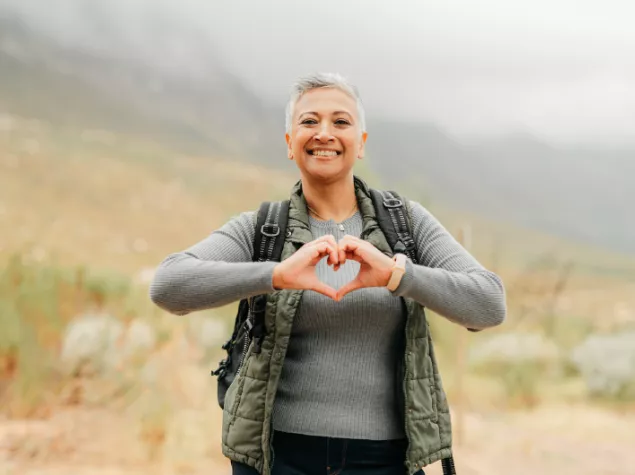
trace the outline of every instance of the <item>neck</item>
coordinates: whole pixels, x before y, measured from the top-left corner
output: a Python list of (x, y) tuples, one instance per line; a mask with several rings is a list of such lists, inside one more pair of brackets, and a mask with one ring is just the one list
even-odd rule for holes
[(332, 219), (337, 222), (343, 221), (351, 216), (355, 210), (357, 202), (353, 177), (352, 175), (345, 179), (328, 183), (320, 182), (302, 177), (302, 191), (308, 205), (313, 211), (312, 215), (318, 219), (328, 220)]

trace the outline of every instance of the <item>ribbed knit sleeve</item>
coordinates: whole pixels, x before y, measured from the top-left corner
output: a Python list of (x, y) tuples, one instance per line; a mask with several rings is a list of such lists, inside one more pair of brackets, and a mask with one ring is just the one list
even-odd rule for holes
[(184, 315), (194, 311), (217, 307), (245, 298), (273, 291), (272, 280), (275, 262), (252, 263), (253, 239), (255, 233), (254, 212), (246, 212), (232, 219), (221, 228), (213, 232), (205, 239), (183, 251), (169, 255), (160, 263), (150, 287), (150, 298), (157, 305), (165, 310), (178, 315)]
[(413, 225), (413, 237), (417, 243), (418, 261), (414, 263), (407, 261), (406, 272), (394, 294), (400, 296), (412, 298), (428, 308), (456, 323), (474, 330), (480, 330), (501, 324), (506, 316), (506, 302), (504, 285), (499, 276), (483, 267), (441, 224), (436, 218), (419, 203), (411, 202)]

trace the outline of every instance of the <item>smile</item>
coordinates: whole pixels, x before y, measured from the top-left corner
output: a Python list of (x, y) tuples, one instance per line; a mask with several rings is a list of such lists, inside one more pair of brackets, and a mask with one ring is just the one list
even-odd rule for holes
[(340, 154), (341, 152), (333, 150), (325, 150), (316, 149), (312, 150), (308, 150), (308, 153), (311, 155), (323, 157), (334, 157)]

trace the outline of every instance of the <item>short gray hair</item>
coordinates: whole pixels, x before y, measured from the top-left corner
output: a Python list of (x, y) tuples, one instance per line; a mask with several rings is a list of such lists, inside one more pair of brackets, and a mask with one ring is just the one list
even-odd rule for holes
[(289, 101), (286, 107), (285, 127), (287, 134), (291, 132), (294, 108), (298, 100), (306, 93), (314, 89), (330, 87), (339, 89), (348, 95), (356, 101), (360, 128), (360, 133), (366, 132), (366, 125), (364, 108), (359, 94), (357, 88), (341, 75), (336, 73), (315, 73), (300, 78), (294, 83), (292, 87)]

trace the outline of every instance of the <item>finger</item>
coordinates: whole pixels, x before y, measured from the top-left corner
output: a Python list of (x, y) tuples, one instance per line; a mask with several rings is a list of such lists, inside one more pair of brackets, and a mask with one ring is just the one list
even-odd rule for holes
[(351, 260), (355, 261), (359, 263), (363, 263), (364, 261), (364, 259), (359, 255), (353, 252), (346, 252), (345, 256), (346, 260)]
[(346, 262), (346, 254), (345, 250), (338, 246), (338, 257), (339, 263), (338, 268)]
[(339, 247), (335, 238), (332, 234), (328, 236), (328, 241), (332, 246), (335, 252), (335, 254), (333, 258), (332, 257), (333, 264), (337, 266), (338, 270), (343, 263), (340, 258), (341, 258), (341, 256), (339, 252)]
[(360, 245), (359, 242), (357, 242), (349, 238), (344, 238), (339, 241), (338, 246), (341, 249), (354, 249)]
[(367, 241), (352, 235), (347, 235), (339, 241), (339, 246), (346, 245), (355, 245), (359, 247), (365, 248), (374, 247), (371, 243)]
[(352, 236), (350, 235), (344, 235), (338, 242), (338, 244), (341, 245), (350, 241)]
[(363, 261), (370, 263), (376, 262), (380, 257), (378, 256), (386, 256), (377, 249), (377, 248), (370, 243), (366, 241), (352, 237), (344, 242), (340, 242), (340, 249), (345, 250), (346, 258), (355, 260), (361, 263)]
[(363, 255), (369, 250), (365, 247), (370, 243), (350, 235), (346, 235), (338, 242), (338, 251), (340, 256), (340, 260), (342, 263), (349, 259), (359, 262), (363, 262)]
[(337, 247), (337, 242), (334, 236), (332, 235), (326, 235), (322, 237), (324, 239), (335, 247)]
[(310, 265), (315, 265), (325, 256), (329, 255), (329, 264), (332, 264), (331, 260), (333, 259), (333, 256), (337, 256), (337, 253), (334, 247), (327, 242), (323, 241), (313, 245), (309, 250), (310, 254)]
[(312, 290), (328, 297), (336, 301), (338, 297), (338, 292), (331, 287), (323, 283), (318, 281), (310, 290)]
[(315, 242), (307, 246), (306, 251), (309, 258), (311, 265), (316, 263), (328, 253), (328, 244), (325, 242)]
[(357, 236), (351, 235), (349, 235), (349, 238), (354, 241), (356, 242), (360, 242), (367, 243), (369, 242), (362, 239)]
[(337, 247), (337, 242), (334, 236), (332, 235), (325, 235), (318, 238), (310, 243), (328, 242), (334, 246)]
[(359, 289), (363, 287), (362, 283), (358, 279), (354, 279), (354, 280), (346, 284), (339, 289), (337, 293), (336, 299), (338, 302), (341, 301), (344, 296), (353, 291)]
[(363, 248), (359, 243), (348, 240), (344, 242), (340, 242), (339, 247), (340, 250), (344, 251), (345, 258), (349, 258), (354, 255), (361, 255), (363, 252)]
[(329, 254), (329, 258), (327, 264), (330, 265), (335, 265), (339, 263), (339, 254), (337, 250), (338, 246), (334, 236), (332, 235), (326, 235), (317, 239), (315, 242), (321, 242), (319, 243), (326, 242), (331, 246), (331, 250)]
[(340, 263), (338, 247), (334, 240), (332, 241), (334, 242), (327, 241), (327, 242), (329, 246), (329, 257), (327, 263), (328, 265), (332, 265), (334, 266), (339, 264)]
[(339, 243), (343, 242), (341, 241), (349, 242), (364, 243), (368, 243), (368, 241), (366, 241), (356, 236), (346, 234), (348, 235), (346, 235), (340, 239)]

